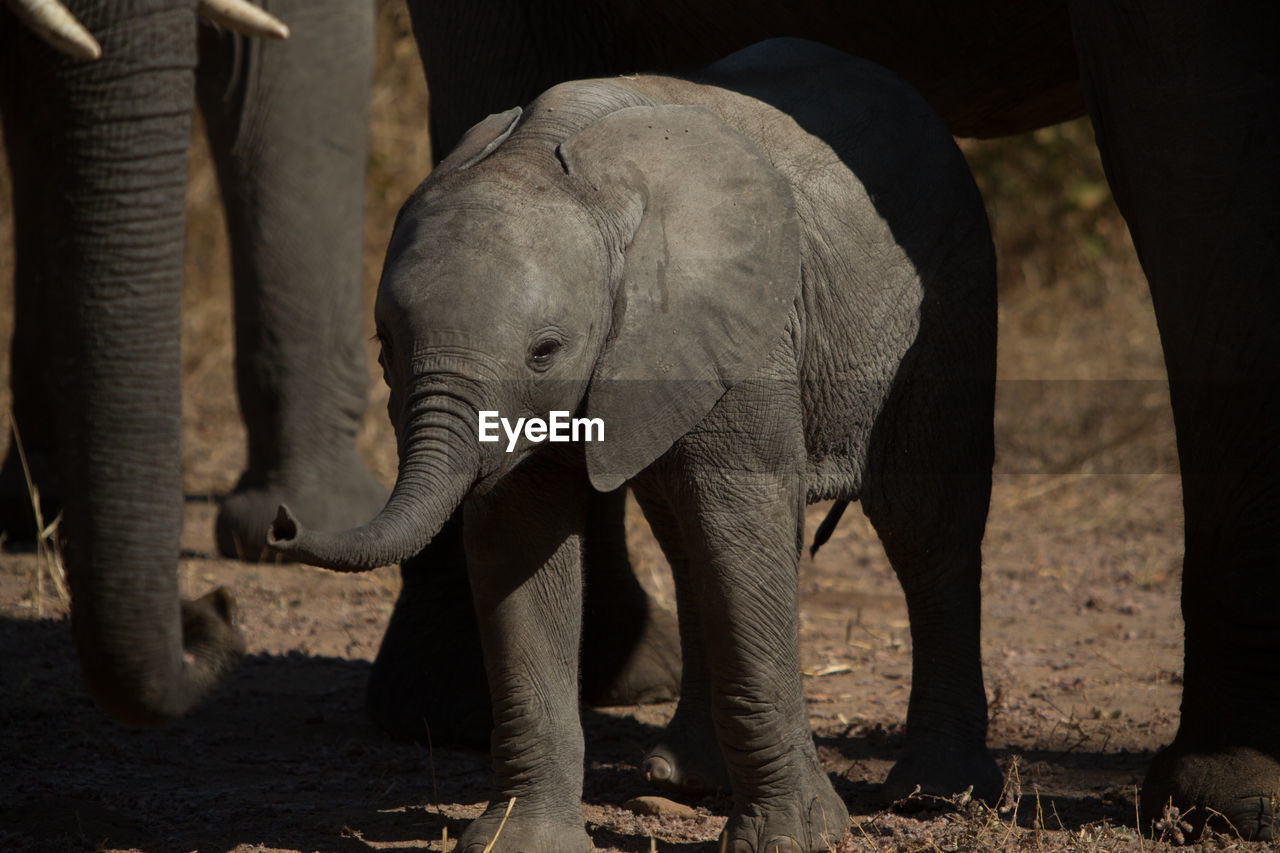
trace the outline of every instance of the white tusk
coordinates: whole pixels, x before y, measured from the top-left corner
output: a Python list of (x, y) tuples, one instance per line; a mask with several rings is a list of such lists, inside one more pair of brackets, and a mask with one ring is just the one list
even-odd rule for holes
[(287, 25), (261, 8), (245, 0), (199, 0), (197, 5), (198, 13), (209, 21), (241, 34), (254, 37), (276, 39), (286, 39), (289, 35), (289, 29)]
[(56, 49), (77, 59), (86, 60), (98, 60), (102, 53), (101, 46), (89, 31), (57, 0), (4, 0), (14, 13), (44, 41)]

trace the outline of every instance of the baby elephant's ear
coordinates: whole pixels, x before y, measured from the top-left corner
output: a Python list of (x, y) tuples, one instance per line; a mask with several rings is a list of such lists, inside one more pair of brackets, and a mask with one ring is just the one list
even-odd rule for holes
[(508, 138), (517, 125), (522, 114), (521, 107), (515, 107), (504, 112), (490, 115), (470, 128), (455, 147), (433, 170), (433, 174), (440, 175), (453, 171), (471, 167), (489, 155), (504, 141)]
[(617, 293), (609, 338), (594, 370), (585, 406), (586, 416), (605, 420), (605, 440), (585, 447), (592, 485), (605, 492), (617, 487), (653, 462), (702, 419), (728, 389), (757, 370), (781, 337), (800, 286), (799, 229), (791, 187), (760, 149), (707, 108), (684, 106), (629, 107), (611, 114), (562, 144), (559, 154), (570, 174), (579, 174), (634, 216), (634, 236), (626, 249), (624, 271)]

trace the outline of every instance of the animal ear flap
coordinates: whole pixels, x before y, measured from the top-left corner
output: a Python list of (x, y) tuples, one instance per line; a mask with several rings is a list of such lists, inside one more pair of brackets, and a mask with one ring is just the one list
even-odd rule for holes
[(605, 421), (605, 441), (586, 444), (586, 460), (592, 485), (605, 492), (614, 489), (649, 465), (704, 417), (730, 387), (753, 374), (782, 336), (800, 286), (799, 226), (790, 186), (762, 150), (705, 107), (641, 105), (613, 112), (562, 144), (558, 153), (567, 171), (587, 179), (598, 191), (618, 198), (635, 233), (626, 248), (624, 268), (615, 298), (613, 323), (587, 392), (585, 414)]
[(432, 171), (437, 174), (442, 174), (471, 167), (492, 153), (513, 132), (523, 112), (519, 106), (503, 112), (490, 115), (470, 128), (455, 147)]

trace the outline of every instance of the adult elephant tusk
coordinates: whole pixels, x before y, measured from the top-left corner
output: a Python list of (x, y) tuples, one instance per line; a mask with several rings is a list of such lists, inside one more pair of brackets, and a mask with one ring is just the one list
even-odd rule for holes
[(254, 37), (276, 39), (287, 39), (289, 35), (289, 29), (287, 25), (261, 8), (245, 0), (199, 0), (197, 7), (198, 13), (209, 21), (241, 34)]
[[(76, 59), (91, 61), (99, 59), (102, 54), (101, 46), (93, 36), (59, 0), (2, 0), (40, 38), (54, 48)], [(282, 21), (246, 0), (198, 0), (198, 11), (203, 17), (230, 30), (249, 36), (274, 39), (287, 39), (290, 29)]]
[(14, 13), (39, 37), (49, 45), (73, 58), (90, 61), (99, 59), (102, 54), (101, 46), (93, 36), (59, 0), (4, 0)]

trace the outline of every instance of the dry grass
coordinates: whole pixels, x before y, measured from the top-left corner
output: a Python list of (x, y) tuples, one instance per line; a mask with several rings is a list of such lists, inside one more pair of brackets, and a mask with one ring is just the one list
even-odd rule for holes
[[(1058, 814), (1056, 805), (1037, 790), (1025, 793), (1019, 771), (1019, 760), (1016, 755), (1010, 761), (999, 802), (995, 807), (971, 798), (967, 792), (948, 798), (913, 796), (897, 805), (895, 810), (885, 810), (866, 817), (851, 819), (849, 834), (833, 851), (873, 851), (877, 853), (923, 853), (935, 851), (987, 851), (991, 853), (1024, 853), (1029, 850), (1050, 853), (1115, 853), (1120, 850), (1156, 853), (1195, 842), (1201, 850), (1258, 850), (1263, 845), (1242, 841), (1237, 833), (1207, 831), (1195, 837), (1186, 815), (1169, 806), (1150, 834), (1139, 832), (1136, 812), (1128, 825), (1101, 820), (1070, 827)], [(915, 814), (915, 818), (904, 818), (902, 812)]]
[(30, 594), (36, 617), (44, 618), (44, 580), (47, 576), (63, 609), (70, 606), (70, 598), (67, 588), (61, 549), (57, 534), (61, 519), (61, 512), (46, 525), (40, 502), (39, 489), (32, 477), (19, 427), (10, 414), (12, 443), (18, 455), (26, 483), (27, 495), (35, 520), (37, 554), (32, 573)]

